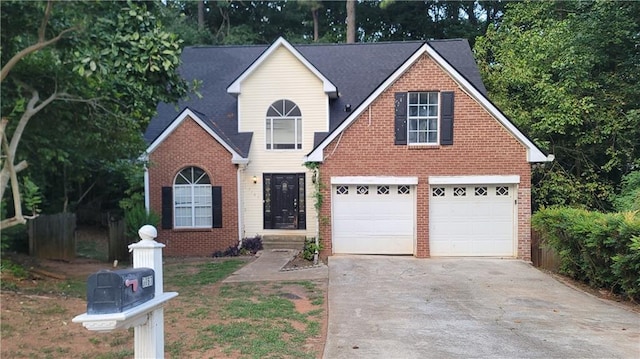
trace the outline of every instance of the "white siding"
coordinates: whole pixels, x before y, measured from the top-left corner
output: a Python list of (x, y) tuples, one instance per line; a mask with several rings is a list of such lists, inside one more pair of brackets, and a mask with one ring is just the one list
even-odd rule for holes
[[(316, 220), (313, 195), (314, 190), (310, 174), (303, 164), (304, 156), (312, 150), (314, 132), (328, 132), (328, 96), (324, 93), (322, 82), (302, 64), (284, 47), (280, 47), (242, 83), (242, 91), (238, 98), (239, 108), (239, 132), (254, 132), (249, 157), (249, 164), (242, 174), (242, 181), (244, 197), (243, 205), (244, 219), (244, 236), (252, 236), (256, 234), (302, 234), (309, 236), (316, 236)], [(307, 229), (303, 231), (285, 230), (263, 230), (263, 196), (262, 173), (301, 173), (306, 171), (306, 195)], [(265, 122), (267, 110), (272, 103), (281, 99), (288, 99), (297, 104), (302, 114), (302, 150), (266, 150)], [(252, 180), (254, 176), (259, 180), (255, 185)]]

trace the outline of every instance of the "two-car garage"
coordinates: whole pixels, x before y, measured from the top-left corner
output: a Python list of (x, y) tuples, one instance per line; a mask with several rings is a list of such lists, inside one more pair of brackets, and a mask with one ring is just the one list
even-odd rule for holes
[[(415, 254), (417, 245), (417, 220), (426, 220), (428, 224), (430, 256), (489, 256), (516, 257), (517, 241), (517, 185), (520, 176), (469, 176), (465, 177), (429, 177), (429, 184), (419, 183), (417, 177), (332, 177), (332, 249), (334, 254)], [(417, 186), (428, 187), (428, 219), (418, 213)]]

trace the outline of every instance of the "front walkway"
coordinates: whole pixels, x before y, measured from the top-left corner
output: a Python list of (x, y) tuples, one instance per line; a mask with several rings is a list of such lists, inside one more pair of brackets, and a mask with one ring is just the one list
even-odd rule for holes
[(328, 270), (327, 266), (321, 263), (318, 267), (312, 268), (287, 271), (281, 271), (279, 270), (295, 256), (296, 250), (277, 249), (275, 250), (263, 250), (256, 260), (246, 265), (225, 279), (223, 283), (242, 282), (269, 281), (291, 281), (304, 280), (327, 279), (328, 275)]

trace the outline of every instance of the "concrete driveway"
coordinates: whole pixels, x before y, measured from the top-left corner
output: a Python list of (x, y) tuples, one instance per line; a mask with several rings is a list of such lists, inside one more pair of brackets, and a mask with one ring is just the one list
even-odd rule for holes
[(640, 314), (566, 286), (522, 261), (493, 259), (417, 259), (410, 257), (373, 256), (334, 256), (329, 258), (329, 317), (328, 334), (324, 355), (327, 359), (350, 358), (640, 358)]

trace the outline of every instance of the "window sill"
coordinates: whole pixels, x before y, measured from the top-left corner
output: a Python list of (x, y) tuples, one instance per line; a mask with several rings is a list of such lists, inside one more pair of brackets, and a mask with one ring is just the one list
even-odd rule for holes
[(301, 152), (304, 150), (302, 149), (265, 149), (266, 151), (271, 152), (297, 152), (295, 151)]
[(433, 150), (440, 149), (441, 147), (441, 145), (437, 144), (409, 144), (407, 146), (409, 150)]

